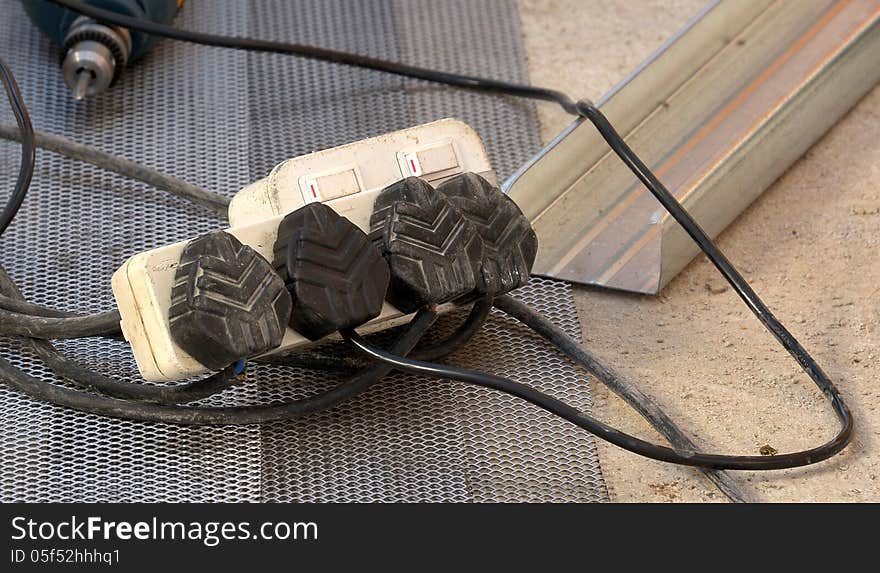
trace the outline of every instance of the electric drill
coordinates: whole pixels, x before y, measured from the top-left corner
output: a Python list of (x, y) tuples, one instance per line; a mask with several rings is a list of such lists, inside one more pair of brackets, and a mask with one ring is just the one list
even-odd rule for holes
[[(62, 47), (64, 54), (62, 68), (64, 78), (77, 101), (102, 92), (116, 80), (126, 65), (137, 60), (155, 44), (158, 38), (138, 32), (100, 23), (90, 18), (82, 16), (56, 5), (39, 0), (21, 0), (26, 12), (35, 25), (56, 44)], [(86, 4), (125, 15), (164, 24), (171, 23), (184, 0), (85, 0)]]

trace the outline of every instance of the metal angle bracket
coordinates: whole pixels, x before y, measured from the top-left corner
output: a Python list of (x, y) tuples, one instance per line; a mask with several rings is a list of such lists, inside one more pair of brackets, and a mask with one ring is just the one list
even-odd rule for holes
[[(711, 236), (716, 236), (880, 80), (880, 0), (731, 0), (714, 2), (598, 103), (626, 139)], [(655, 294), (700, 252), (697, 247), (610, 151), (590, 123), (578, 119), (503, 185), (531, 220), (541, 243), (534, 274), (628, 291)]]

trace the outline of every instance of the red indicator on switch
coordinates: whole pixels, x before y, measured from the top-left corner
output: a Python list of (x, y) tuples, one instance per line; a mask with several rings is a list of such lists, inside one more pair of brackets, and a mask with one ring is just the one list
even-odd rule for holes
[(311, 177), (299, 179), (299, 191), (305, 205), (317, 201), (327, 202), (361, 192), (361, 183), (355, 166), (338, 171), (321, 174)]
[(422, 175), (422, 167), (418, 157), (415, 153), (406, 154), (405, 158), (408, 170), (410, 175), (418, 177)]
[(304, 202), (306, 204), (313, 202), (319, 201), (318, 190), (319, 187), (316, 179), (306, 179), (300, 182), (300, 192)]

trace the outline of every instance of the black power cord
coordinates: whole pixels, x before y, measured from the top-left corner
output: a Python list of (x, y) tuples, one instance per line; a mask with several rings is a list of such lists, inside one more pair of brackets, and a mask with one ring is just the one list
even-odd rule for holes
[[(522, 302), (508, 295), (495, 298), (494, 306), (509, 316), (525, 325), (544, 338), (553, 346), (591, 374), (635, 410), (678, 451), (692, 452), (699, 451), (698, 447), (675, 423), (650, 396), (645, 394), (596, 357), (590, 354), (561, 328)], [(724, 471), (701, 468), (704, 474), (730, 499), (737, 502), (747, 501), (745, 497), (729, 473)]]
[[(67, 339), (114, 335), (119, 333), (120, 314), (116, 310), (85, 316), (68, 316), (64, 317), (31, 315), (7, 310), (0, 309), (0, 335), (11, 336), (20, 336), (44, 339)], [(50, 309), (41, 309), (44, 313)]]
[(352, 329), (342, 330), (343, 338), (354, 347), (376, 361), (390, 365), (399, 370), (444, 380), (452, 380), (470, 383), (496, 390), (515, 396), (546, 410), (611, 443), (636, 454), (656, 460), (682, 465), (723, 470), (767, 470), (784, 469), (812, 464), (834, 455), (837, 443), (833, 441), (828, 444), (806, 451), (769, 457), (763, 456), (735, 456), (708, 454), (695, 451), (679, 451), (647, 442), (618, 430), (598, 420), (555, 398), (528, 386), (503, 377), (479, 371), (401, 357), (368, 344)]
[[(480, 330), (487, 320), (492, 307), (492, 298), (482, 298), (475, 302), (464, 321), (446, 338), (437, 342), (429, 343), (420, 342), (408, 355), (419, 360), (434, 361), (445, 359), (466, 345)], [(319, 350), (307, 352), (296, 350), (292, 352), (258, 357), (256, 362), (325, 370), (350, 371), (365, 367), (372, 361), (362, 359), (359, 355), (352, 356), (340, 355), (335, 347), (330, 353)]]
[(0, 215), (0, 235), (1, 237), (13, 220), (25, 198), (34, 172), (35, 152), (35, 139), (34, 130), (21, 93), (12, 71), (4, 60), (0, 57), (0, 81), (3, 85), (11, 108), (19, 129), (21, 141), (21, 159), (18, 177), (13, 191)]
[(240, 37), (234, 37), (183, 30), (174, 27), (135, 18), (76, 1), (66, 0), (47, 0), (47, 1), (98, 21), (156, 36), (208, 46), (228, 48), (247, 51), (285, 54), (356, 67), (489, 93), (521, 97), (558, 103), (569, 113), (577, 115), (576, 103), (563, 92), (526, 85), (441, 71), (350, 53), (307, 45)]
[[(34, 130), (34, 143), (36, 147), (80, 161), (86, 162), (128, 178), (142, 182), (196, 204), (225, 217), (230, 201), (228, 197), (204, 189), (175, 177), (160, 172), (154, 169), (138, 163), (103, 151), (93, 146), (75, 142), (55, 134)], [(10, 124), (0, 123), (0, 138), (16, 141), (22, 141), (21, 130)]]
[(48, 308), (37, 304), (17, 299), (0, 294), (0, 309), (11, 311), (20, 314), (41, 317), (65, 318), (82, 316), (76, 313)]
[[(350, 343), (373, 359), (403, 370), (474, 383), (511, 393), (558, 414), (564, 418), (620, 446), (655, 459), (707, 468), (766, 470), (801, 466), (826, 459), (845, 447), (852, 435), (853, 423), (851, 415), (835, 387), (809, 354), (779, 322), (694, 220), (632, 151), (595, 106), (587, 101), (576, 102), (561, 92), (495, 80), (431, 70), (363, 56), (297, 44), (194, 33), (131, 18), (68, 0), (47, 0), (101, 21), (160, 36), (214, 46), (288, 54), (375, 70), (481, 91), (556, 102), (566, 111), (590, 119), (615, 152), (698, 244), (743, 300), (830, 399), (841, 422), (841, 429), (837, 436), (826, 444), (806, 451), (769, 457), (713, 455), (687, 451), (687, 447), (679, 446), (679, 451), (648, 443), (613, 429), (542, 393), (512, 381), (489, 374), (399, 357), (409, 351), (433, 320), (433, 311), (421, 310), (406, 334), (389, 352), (374, 348), (349, 329), (345, 334)], [(199, 408), (135, 402), (92, 395), (56, 386), (26, 375), (0, 358), (0, 376), (9, 384), (36, 398), (99, 414), (145, 420), (198, 424), (252, 423), (295, 416), (336, 404), (345, 397), (331, 391), (303, 404), (285, 405), (273, 407)], [(33, 136), (26, 133), (29, 123), (21, 122), (23, 149), (31, 148), (30, 164), (23, 159), (14, 198), (0, 216), (0, 220), (11, 220), (26, 192), (33, 169)], [(355, 378), (354, 386), (361, 388), (375, 382), (374, 374), (388, 371), (389, 366), (377, 366)], [(17, 91), (6, 89), (14, 108), (21, 99)], [(555, 344), (565, 350), (571, 343), (555, 340)], [(540, 326), (533, 321), (530, 325), (540, 332)], [(638, 399), (637, 394), (628, 394), (630, 399)], [(650, 407), (639, 411), (649, 413)]]

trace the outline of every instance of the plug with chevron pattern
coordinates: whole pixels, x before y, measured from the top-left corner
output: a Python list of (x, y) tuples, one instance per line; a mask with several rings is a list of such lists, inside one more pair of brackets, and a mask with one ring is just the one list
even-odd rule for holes
[(389, 269), (382, 257), (363, 231), (329, 207), (321, 203), (311, 203), (285, 216), (280, 224), (274, 248), (273, 265), (285, 281), (293, 302), (293, 310), (290, 317), (290, 326), (312, 341), (317, 340), (340, 329), (359, 326), (380, 315), (389, 282)]
[(370, 221), (370, 237), (388, 262), (391, 272), (388, 301), (404, 312), (412, 312), (426, 305), (449, 302), (473, 292), (479, 279), (483, 245), (477, 230), (446, 198), (425, 181), (416, 177), (409, 177), (385, 188), (376, 199)]
[(476, 287), (475, 295), (499, 295), (523, 286), (529, 279), (538, 249), (537, 237), (529, 221), (512, 199), (480, 175), (473, 173), (463, 173), (445, 181), (437, 188), (463, 216), (475, 226), (483, 243), (480, 274)]
[(168, 311), (171, 335), (178, 345), (206, 367), (218, 370), (244, 358), (263, 353), (280, 345), (291, 311), (291, 300), (284, 283), (266, 259), (228, 233), (220, 231), (204, 235), (189, 242), (182, 252), (171, 293), (171, 305)]
[(391, 272), (390, 302), (405, 312), (411, 312), (429, 303), (467, 302), (479, 297), (500, 295), (523, 285), (528, 281), (539, 243), (530, 223), (516, 204), (499, 189), (477, 174), (464, 173), (447, 180), (435, 190), (428, 182), (412, 176), (386, 187), (376, 199), (370, 223), (370, 236), (388, 262)]

